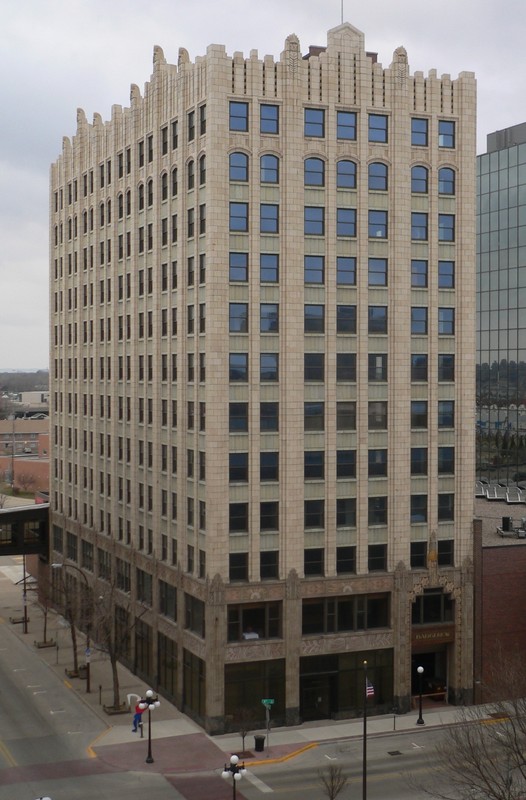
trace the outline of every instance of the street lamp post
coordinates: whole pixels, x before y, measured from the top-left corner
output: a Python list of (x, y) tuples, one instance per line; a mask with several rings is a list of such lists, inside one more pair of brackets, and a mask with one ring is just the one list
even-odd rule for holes
[(153, 763), (154, 761), (152, 754), (151, 739), (151, 710), (159, 707), (160, 705), (158, 698), (150, 688), (145, 692), (145, 696), (138, 704), (143, 711), (147, 709), (148, 711), (148, 753), (146, 759), (146, 763)]
[(225, 764), (222, 776), (226, 781), (229, 777), (232, 777), (233, 795), (232, 793), (233, 800), (236, 800), (236, 784), (246, 773), (244, 763), (239, 767), (239, 758), (236, 754), (231, 755), (229, 765)]
[[(86, 664), (86, 693), (90, 693), (91, 689), (90, 674), (90, 660), (91, 656), (90, 641), (91, 627), (90, 610), (88, 610), (88, 616), (86, 622), (86, 646), (85, 650)], [(55, 569), (61, 569), (65, 567), (73, 569), (81, 575), (86, 585), (86, 597), (88, 596), (90, 588), (88, 579), (84, 571), (79, 567), (73, 564), (63, 562), (61, 563), (52, 563), (51, 566)], [(70, 624), (74, 624), (73, 620)]]
[(425, 669), (421, 666), (417, 666), (417, 671), (419, 678), (419, 715), (416, 724), (422, 725), (425, 724), (422, 714), (422, 686), (423, 688), (422, 677)]

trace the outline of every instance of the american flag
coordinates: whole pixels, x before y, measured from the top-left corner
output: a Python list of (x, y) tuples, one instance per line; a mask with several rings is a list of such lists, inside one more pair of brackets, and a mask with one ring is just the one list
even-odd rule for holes
[(372, 683), (367, 679), (366, 680), (366, 696), (367, 698), (374, 697), (374, 687)]

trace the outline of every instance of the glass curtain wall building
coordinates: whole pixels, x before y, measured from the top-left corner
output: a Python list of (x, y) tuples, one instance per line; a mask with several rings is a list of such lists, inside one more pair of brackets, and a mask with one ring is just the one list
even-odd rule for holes
[(477, 223), (478, 282), (477, 303), (478, 322), (477, 363), (477, 477), (492, 482), (509, 483), (526, 481), (526, 315), (524, 311), (526, 304), (526, 122), (488, 135), (487, 153), (478, 157), (478, 200)]

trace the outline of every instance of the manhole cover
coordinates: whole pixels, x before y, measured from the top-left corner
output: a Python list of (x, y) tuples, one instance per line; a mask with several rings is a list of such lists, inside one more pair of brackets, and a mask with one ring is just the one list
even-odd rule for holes
[(395, 756), (403, 754), (399, 751), (398, 750), (396, 751), (388, 751), (388, 754), (392, 756)]

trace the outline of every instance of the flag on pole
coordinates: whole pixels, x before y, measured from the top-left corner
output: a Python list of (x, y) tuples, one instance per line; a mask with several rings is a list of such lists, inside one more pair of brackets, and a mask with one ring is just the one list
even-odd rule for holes
[(374, 687), (372, 683), (366, 678), (366, 696), (367, 698), (374, 697)]

